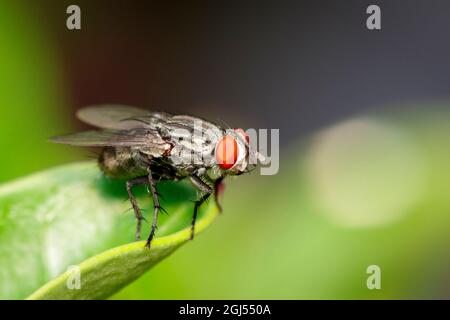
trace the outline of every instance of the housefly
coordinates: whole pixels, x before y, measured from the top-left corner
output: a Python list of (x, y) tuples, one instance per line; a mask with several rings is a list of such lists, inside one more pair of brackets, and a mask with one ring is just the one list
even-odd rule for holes
[(107, 177), (126, 179), (126, 189), (137, 221), (136, 240), (140, 239), (143, 216), (132, 191), (134, 185), (148, 185), (153, 199), (153, 216), (151, 228), (146, 244), (149, 248), (155, 234), (159, 211), (163, 210), (160, 205), (157, 185), (159, 181), (189, 179), (195, 188), (200, 191), (201, 196), (195, 201), (191, 225), (191, 239), (193, 239), (198, 208), (214, 193), (217, 206), (221, 211), (218, 196), (223, 180), (227, 175), (238, 175), (250, 170), (249, 158), (250, 154), (248, 135), (241, 129), (227, 129), (197, 117), (150, 111), (129, 106), (113, 105), (89, 106), (78, 111), (77, 116), (80, 120), (99, 129), (50, 138), (52, 142), (77, 146), (102, 148), (98, 160), (99, 167)]

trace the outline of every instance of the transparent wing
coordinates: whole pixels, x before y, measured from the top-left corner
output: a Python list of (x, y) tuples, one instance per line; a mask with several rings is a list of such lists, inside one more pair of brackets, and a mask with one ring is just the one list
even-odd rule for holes
[(171, 115), (161, 112), (154, 112), (130, 106), (120, 105), (98, 105), (94, 106), (91, 106), (80, 109), (77, 113), (77, 117), (82, 121), (93, 126), (106, 129), (126, 129), (150, 127), (155, 123), (159, 122), (163, 122)]
[(88, 131), (50, 138), (50, 141), (55, 143), (89, 147), (116, 146), (132, 146), (149, 148), (153, 147), (159, 149), (165, 145), (166, 143), (157, 132), (142, 128), (136, 128), (132, 130), (123, 130), (119, 131), (115, 130), (110, 130)]

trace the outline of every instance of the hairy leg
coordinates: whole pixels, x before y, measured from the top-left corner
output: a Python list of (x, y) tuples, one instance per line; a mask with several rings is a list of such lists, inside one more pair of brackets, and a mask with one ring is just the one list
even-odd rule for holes
[(147, 177), (151, 193), (152, 193), (153, 201), (153, 206), (154, 210), (153, 213), (153, 217), (150, 234), (147, 240), (146, 246), (150, 249), (151, 242), (154, 236), (157, 227), (158, 215), (160, 207), (157, 190), (156, 189), (156, 183), (152, 175), (150, 168), (147, 169), (148, 173), (148, 177)]
[(190, 176), (190, 180), (193, 185), (200, 191), (204, 193), (195, 203), (194, 207), (194, 211), (191, 224), (191, 234), (190, 239), (191, 241), (194, 237), (195, 230), (195, 226), (198, 210), (198, 209), (201, 205), (204, 202), (208, 199), (212, 192), (212, 189), (197, 176), (193, 175), (194, 176)]
[(129, 180), (126, 183), (126, 187), (128, 194), (137, 222), (135, 238), (137, 242), (140, 238), (141, 232), (142, 220), (144, 220), (144, 217), (142, 215), (136, 199), (132, 191), (132, 187), (138, 185), (143, 185), (148, 183), (148, 178), (146, 176), (140, 177)]

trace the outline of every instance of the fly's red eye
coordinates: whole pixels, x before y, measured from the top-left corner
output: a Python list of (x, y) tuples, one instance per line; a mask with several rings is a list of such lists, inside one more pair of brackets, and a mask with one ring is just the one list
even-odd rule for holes
[(216, 151), (215, 154), (216, 158), (216, 162), (222, 169), (227, 170), (234, 166), (237, 160), (238, 156), (238, 145), (235, 139), (232, 136), (228, 135), (222, 138), (218, 143), (216, 147)]

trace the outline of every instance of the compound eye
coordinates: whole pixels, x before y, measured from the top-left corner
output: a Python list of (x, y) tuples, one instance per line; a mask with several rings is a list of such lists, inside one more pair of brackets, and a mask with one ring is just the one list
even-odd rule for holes
[(234, 137), (230, 136), (231, 135), (226, 135), (219, 141), (216, 147), (215, 153), (216, 161), (220, 168), (227, 170), (233, 167), (236, 162), (238, 158), (238, 145)]

